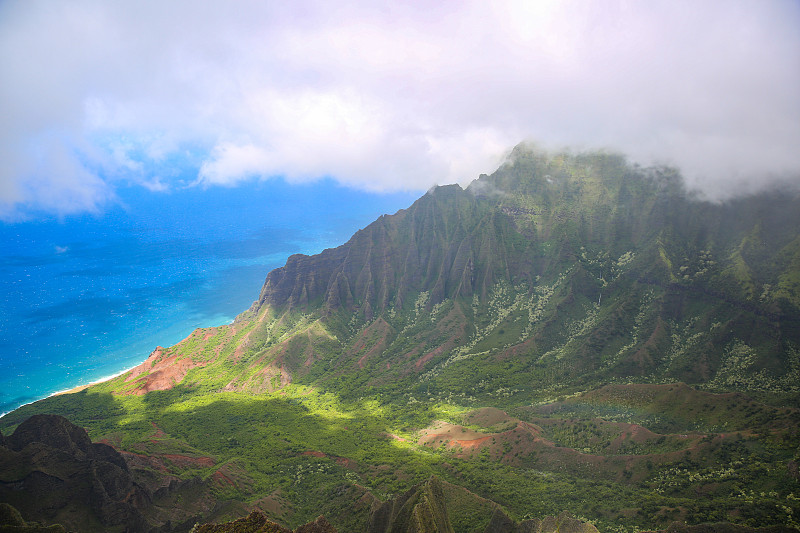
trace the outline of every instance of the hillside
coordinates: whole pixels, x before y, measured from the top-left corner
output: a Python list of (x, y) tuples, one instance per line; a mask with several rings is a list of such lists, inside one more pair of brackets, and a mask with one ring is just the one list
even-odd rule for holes
[[(455, 185), (434, 188), (407, 209), (379, 218), (341, 246), (314, 256), (291, 255), (285, 266), (270, 272), (256, 301), (230, 325), (198, 330), (176, 346), (157, 349), (133, 371), (77, 394), (55, 397), (21, 408), (0, 420), (5, 434), (33, 413), (60, 413), (123, 452), (153, 459), (140, 468), (196, 480), (220, 502), (230, 502), (229, 519), (252, 508), (292, 528), (311, 521), (322, 512), (339, 531), (366, 531), (371, 509), (435, 475), (484, 499), (517, 521), (568, 512), (603, 529), (664, 528), (674, 521), (797, 526), (800, 401), (800, 196), (786, 190), (716, 205), (689, 196), (675, 169), (636, 167), (618, 155), (601, 153), (549, 154), (521, 145), (492, 176), (482, 176), (465, 189)], [(454, 531), (484, 531), (492, 513), (477, 512), (452, 524)]]

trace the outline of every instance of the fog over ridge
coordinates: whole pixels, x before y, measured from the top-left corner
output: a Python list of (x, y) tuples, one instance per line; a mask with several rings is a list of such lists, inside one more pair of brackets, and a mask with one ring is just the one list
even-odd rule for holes
[(723, 199), (776, 185), (794, 186), (800, 178), (800, 3), (787, 0), (686, 2), (562, 1), (444, 2), (440, 4), (301, 1), (290, 5), (242, 0), (223, 5), (207, 2), (10, 1), (0, 4), (0, 77), (0, 113), (4, 118), (0, 131), (0, 219), (11, 220), (38, 212), (66, 214), (99, 209), (116, 201), (115, 190), (122, 185), (141, 185), (156, 194), (177, 188), (230, 186), (280, 175), (296, 183), (330, 176), (344, 184), (371, 190), (424, 190), (434, 183), (468, 183), (481, 173), (494, 171), (510, 148), (523, 139), (580, 149), (613, 149), (644, 165), (660, 163), (678, 166), (690, 187), (710, 199)]

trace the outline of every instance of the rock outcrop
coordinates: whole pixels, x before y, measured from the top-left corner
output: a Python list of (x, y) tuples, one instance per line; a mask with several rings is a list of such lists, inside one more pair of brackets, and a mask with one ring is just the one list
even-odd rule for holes
[(104, 529), (111, 531), (146, 531), (150, 528), (140, 509), (148, 503), (148, 495), (134, 481), (122, 456), (110, 446), (91, 442), (85, 430), (72, 424), (65, 418), (54, 415), (35, 415), (22, 423), (0, 448), (0, 499), (16, 507), (25, 519), (62, 524), (80, 531)]
[(26, 522), (22, 517), (18, 510), (9, 504), (5, 503), (0, 503), (0, 533), (66, 533), (67, 530), (59, 524), (47, 526), (43, 526), (33, 522)]

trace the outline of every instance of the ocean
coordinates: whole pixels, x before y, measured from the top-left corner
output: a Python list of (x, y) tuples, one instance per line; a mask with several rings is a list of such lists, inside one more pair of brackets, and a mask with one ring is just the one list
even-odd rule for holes
[(197, 328), (227, 324), (253, 303), (269, 271), (282, 265), (291, 253), (313, 254), (346, 242), (353, 233), (383, 214), (409, 207), (422, 191), (379, 194), (349, 189), (329, 180), (299, 185), (273, 179), (230, 188), (188, 188), (171, 192), (153, 192), (134, 187), (118, 189), (118, 201), (102, 212), (61, 218), (45, 217), (18, 223), (0, 223), (0, 414), (63, 390), (108, 378), (142, 362), (156, 346), (172, 346)]

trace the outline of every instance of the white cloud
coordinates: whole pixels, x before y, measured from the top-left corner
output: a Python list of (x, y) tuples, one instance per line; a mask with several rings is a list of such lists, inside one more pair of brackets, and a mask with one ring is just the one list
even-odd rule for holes
[[(170, 186), (170, 170), (157, 168), (189, 148), (200, 153), (196, 182), (207, 186), (281, 174), (294, 181), (330, 176), (344, 183), (371, 189), (425, 189), (433, 183), (467, 182), (481, 172), (491, 172), (502, 153), (526, 137), (546, 143), (617, 148), (642, 161), (668, 161), (683, 167), (691, 183), (717, 197), (770, 180), (800, 175), (800, 4), (786, 0), (681, 2), (567, 1), (444, 2), (436, 4), (302, 1), (290, 3), (132, 2), (10, 0), (0, 4), (0, 78), (13, 81), (0, 84), (0, 158), (0, 217), (36, 208), (62, 213), (95, 208), (112, 199), (115, 182), (124, 178), (158, 191)], [(55, 201), (50, 191), (69, 201)]]
[(223, 143), (215, 147), (210, 155), (212, 159), (203, 163), (199, 172), (199, 183), (207, 185), (234, 185), (238, 182), (264, 173), (270, 166), (270, 157), (264, 150), (251, 144), (239, 145), (228, 143)]

